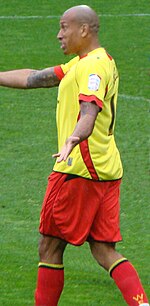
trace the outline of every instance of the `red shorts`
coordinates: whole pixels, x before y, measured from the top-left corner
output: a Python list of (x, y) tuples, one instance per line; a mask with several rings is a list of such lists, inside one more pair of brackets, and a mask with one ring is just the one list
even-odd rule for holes
[(41, 212), (40, 225), (39, 229), (41, 234), (57, 237), (75, 245), (82, 245), (86, 240), (93, 239), (97, 241), (114, 242), (122, 240), (120, 232), (119, 222), (120, 206), (119, 202), (120, 186), (121, 180), (105, 182), (94, 181), (80, 177), (54, 172), (53, 171), (48, 180), (48, 184)]

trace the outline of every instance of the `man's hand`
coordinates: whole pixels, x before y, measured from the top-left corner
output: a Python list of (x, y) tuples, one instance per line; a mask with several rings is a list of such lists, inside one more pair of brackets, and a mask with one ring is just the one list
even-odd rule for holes
[(66, 161), (68, 157), (72, 151), (75, 146), (80, 142), (80, 138), (75, 136), (70, 136), (66, 141), (64, 146), (62, 148), (60, 152), (52, 155), (53, 158), (57, 158), (58, 156), (57, 162), (60, 163), (62, 161)]
[(57, 161), (59, 163), (62, 161), (66, 161), (68, 157), (72, 151), (74, 147), (84, 140), (88, 138), (91, 134), (93, 130), (96, 118), (100, 110), (99, 106), (98, 106), (94, 103), (81, 102), (80, 109), (80, 118), (77, 124), (73, 133), (66, 141), (60, 152), (52, 155), (53, 158), (58, 158)]

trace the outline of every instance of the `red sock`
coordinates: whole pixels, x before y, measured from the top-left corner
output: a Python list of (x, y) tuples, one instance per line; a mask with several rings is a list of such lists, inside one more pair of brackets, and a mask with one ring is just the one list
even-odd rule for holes
[(129, 261), (128, 263), (127, 259), (123, 258), (122, 258), (114, 263), (111, 267), (109, 271), (111, 276), (120, 290), (124, 298), (127, 303), (127, 305), (134, 306), (142, 305), (146, 306), (147, 305), (148, 306), (148, 300), (145, 293), (141, 283), (138, 275), (136, 271)]
[(64, 286), (64, 269), (63, 265), (49, 264), (44, 263), (40, 262), (39, 265), (37, 283), (37, 287), (35, 293), (35, 306), (57, 306), (58, 301)]

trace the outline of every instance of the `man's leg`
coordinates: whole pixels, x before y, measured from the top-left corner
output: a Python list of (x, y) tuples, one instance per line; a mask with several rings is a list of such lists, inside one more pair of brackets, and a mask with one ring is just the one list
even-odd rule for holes
[(115, 282), (122, 294), (127, 304), (127, 305), (134, 306), (142, 305), (144, 306), (148, 306), (148, 300), (143, 288), (141, 282), (137, 273), (135, 269), (129, 261), (120, 254), (115, 251), (115, 244), (108, 243), (96, 242), (92, 241), (94, 242), (90, 242), (90, 246), (92, 254), (99, 264), (110, 273), (111, 277), (113, 278)]
[(60, 239), (47, 236), (42, 236), (41, 241), (40, 239), (39, 251), (40, 261), (38, 270), (37, 285), (35, 293), (35, 306), (56, 306), (60, 297), (64, 284), (64, 274), (63, 257), (63, 253), (67, 244), (66, 242)]

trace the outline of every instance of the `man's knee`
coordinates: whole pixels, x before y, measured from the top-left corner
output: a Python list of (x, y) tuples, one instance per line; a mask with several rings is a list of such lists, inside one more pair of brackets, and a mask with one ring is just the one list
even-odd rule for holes
[(101, 265), (104, 269), (109, 270), (110, 266), (117, 260), (123, 256), (117, 252), (116, 253), (115, 247), (115, 243), (110, 243), (100, 242), (92, 241), (91, 243), (90, 241), (90, 246), (91, 252), (94, 258), (95, 258), (99, 265)]
[(52, 263), (57, 264), (62, 263), (63, 257), (63, 253), (67, 244), (66, 242), (60, 239), (42, 235), (39, 244), (39, 253), (40, 261), (44, 262), (45, 261), (48, 263)]
[(115, 244), (114, 243), (110, 243), (100, 242), (93, 241), (91, 242), (90, 243), (90, 248), (93, 256), (96, 257), (97, 257), (97, 254), (101, 254), (101, 256), (105, 256), (111, 249), (111, 251), (113, 250), (114, 252), (115, 248)]

